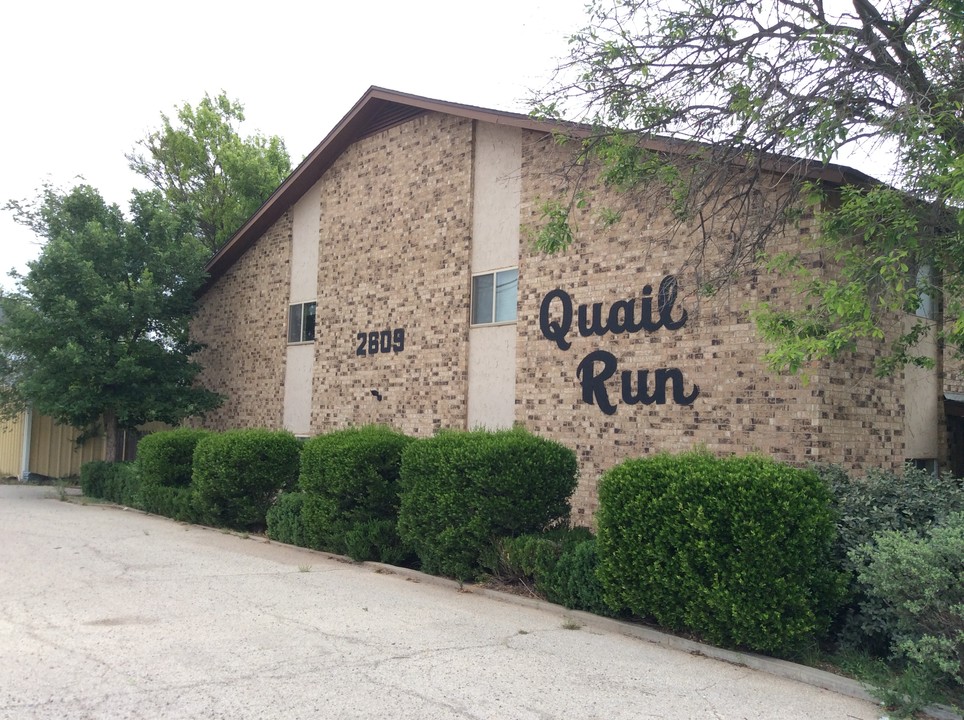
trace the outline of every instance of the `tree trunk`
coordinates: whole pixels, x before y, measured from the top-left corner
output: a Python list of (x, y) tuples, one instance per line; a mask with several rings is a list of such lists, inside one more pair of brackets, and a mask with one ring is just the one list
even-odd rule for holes
[(122, 445), (119, 439), (119, 433), (116, 414), (111, 410), (106, 410), (103, 415), (105, 434), (105, 459), (109, 462), (117, 462), (123, 459), (122, 454), (123, 450)]

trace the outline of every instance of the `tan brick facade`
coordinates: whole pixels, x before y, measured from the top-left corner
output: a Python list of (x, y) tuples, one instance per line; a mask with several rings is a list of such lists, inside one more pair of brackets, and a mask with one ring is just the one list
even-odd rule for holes
[[(810, 382), (769, 372), (761, 360), (764, 350), (748, 310), (760, 301), (790, 297), (788, 280), (762, 272), (738, 281), (719, 297), (697, 301), (692, 270), (685, 265), (695, 238), (675, 231), (669, 216), (641, 203), (610, 228), (600, 225), (591, 207), (577, 219), (581, 231), (573, 248), (552, 257), (539, 254), (524, 242), (520, 256), (515, 385), (515, 421), (538, 434), (561, 441), (578, 453), (582, 477), (573, 505), (585, 523), (595, 513), (598, 474), (627, 457), (704, 447), (718, 453), (760, 452), (788, 462), (831, 461), (855, 468), (867, 465), (897, 467), (903, 462), (903, 377), (881, 380), (872, 375), (873, 347), (862, 347), (853, 360), (810, 370)], [(353, 139), (319, 174), (317, 327), (311, 385), (311, 433), (349, 426), (383, 422), (415, 436), (466, 425), (473, 204), (473, 148), (478, 116), (430, 111)], [(291, 205), (205, 292), (194, 334), (205, 343), (203, 382), (227, 396), (227, 403), (204, 421), (212, 427), (282, 426), (291, 230)], [(636, 313), (648, 302), (654, 308), (661, 283), (669, 275), (678, 276), (678, 295), (669, 322), (675, 327), (582, 337), (577, 329), (579, 305), (590, 317), (597, 302), (605, 321), (613, 304), (622, 301), (622, 318), (631, 299)], [(545, 172), (563, 150), (530, 128), (523, 135), (521, 219), (524, 228), (539, 225), (541, 201), (554, 196), (554, 178)], [(572, 300), (573, 316), (565, 350), (542, 334), (539, 316), (547, 293), (562, 289)], [(613, 375), (598, 386), (615, 408), (611, 415), (586, 402), (577, 372), (603, 372), (600, 352), (617, 363)], [(630, 397), (644, 392), (640, 382), (646, 370), (646, 393), (655, 394), (657, 375), (665, 381), (665, 402), (626, 404), (621, 397), (624, 370)], [(784, 247), (798, 249), (809, 237), (812, 228), (805, 222), (785, 234)], [(550, 314), (557, 322), (562, 301), (557, 297)], [(597, 207), (607, 203), (605, 192), (594, 199)]]
[(217, 430), (258, 427), (279, 427), (282, 419), (291, 231), (291, 214), (286, 212), (201, 298), (200, 310), (192, 325), (192, 335), (207, 346), (198, 356), (203, 369), (200, 379), (202, 384), (224, 395), (224, 404), (204, 418), (204, 425)]
[[(349, 148), (327, 172), (321, 186), (318, 319), (313, 396), (312, 429), (315, 433), (351, 425), (384, 422), (413, 435), (430, 435), (441, 427), (464, 427), (465, 417), (470, 274), (472, 122), (434, 112), (364, 139)], [(378, 333), (378, 352), (373, 355), (358, 334)], [(404, 330), (404, 347), (398, 352), (395, 331)], [(389, 352), (383, 352), (382, 332), (390, 332)]]

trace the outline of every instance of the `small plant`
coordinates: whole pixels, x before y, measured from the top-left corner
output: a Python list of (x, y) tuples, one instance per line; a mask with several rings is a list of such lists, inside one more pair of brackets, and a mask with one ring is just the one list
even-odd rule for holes
[(293, 545), (307, 546), (302, 517), (302, 511), (304, 500), (304, 494), (299, 492), (281, 492), (266, 514), (267, 532), (268, 537), (276, 541)]
[(312, 565), (308, 564), (301, 564), (299, 565), (298, 566), (298, 572), (302, 573), (306, 573), (311, 571), (312, 567)]
[(562, 628), (566, 630), (580, 630), (583, 626), (582, 624), (571, 618), (565, 618), (562, 624)]

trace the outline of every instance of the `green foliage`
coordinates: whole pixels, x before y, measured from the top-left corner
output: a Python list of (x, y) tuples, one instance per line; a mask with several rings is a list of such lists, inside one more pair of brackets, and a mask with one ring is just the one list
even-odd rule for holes
[(178, 109), (175, 121), (162, 113), (162, 127), (152, 132), (138, 144), (142, 152), (132, 152), (128, 157), (131, 169), (146, 178), (162, 193), (174, 213), (189, 223), (193, 234), (210, 250), (220, 247), (259, 207), (291, 171), (289, 156), (282, 140), (276, 136), (266, 138), (259, 133), (242, 139), (237, 128), (244, 120), (243, 106), (237, 101), (231, 101), (223, 92), (214, 98), (207, 95), (194, 107), (187, 103)]
[[(559, 67), (556, 82), (533, 100), (536, 115), (553, 120), (575, 116), (592, 130), (556, 170), (565, 181), (558, 197), (587, 196), (592, 187), (618, 191), (634, 203), (648, 186), (647, 208), (662, 199), (687, 241), (696, 243), (689, 256), (700, 285), (714, 290), (759, 267), (759, 262), (802, 216), (818, 212), (821, 258), (806, 253), (796, 270), (805, 307), (798, 307), (799, 293), (786, 293), (786, 304), (771, 303), (759, 311), (757, 321), (774, 349), (767, 358), (773, 366), (799, 372), (809, 361), (839, 358), (865, 339), (891, 344), (876, 370), (890, 375), (906, 364), (927, 364), (930, 359), (915, 347), (924, 334), (922, 323), (908, 331), (899, 321), (903, 310), (915, 311), (923, 293), (933, 297), (938, 335), (958, 350), (964, 350), (964, 181), (964, 63), (959, 44), (964, 25), (960, 2), (862, 0), (851, 8), (824, 3), (709, 0), (593, 2), (588, 6), (588, 26), (571, 36), (569, 59)], [(896, 190), (856, 175), (855, 186), (840, 191), (837, 180), (804, 183), (813, 170), (848, 150), (881, 149), (876, 169)], [(573, 203), (550, 198), (555, 210), (542, 230), (545, 249), (569, 246), (577, 212)], [(922, 278), (918, 271), (926, 266), (933, 274)]]
[(146, 484), (170, 487), (186, 487), (191, 483), (194, 449), (199, 441), (209, 433), (205, 429), (179, 428), (172, 430), (154, 432), (144, 437), (138, 442), (137, 453), (137, 460), (142, 480)]
[(832, 566), (831, 557), (834, 535), (829, 492), (815, 473), (786, 466), (761, 457), (721, 458), (694, 452), (679, 456), (660, 455), (640, 460), (630, 460), (606, 473), (601, 481), (598, 526), (599, 575), (608, 605), (652, 618), (669, 629), (695, 631), (714, 643), (776, 653), (793, 651), (826, 631), (841, 594), (842, 577)]
[(436, 436), (411, 443), (403, 453), (401, 472), (402, 491), (398, 527), (401, 538), (412, 546), (427, 572), (453, 576), (461, 580), (472, 578), (482, 570), (483, 556), (490, 552), (496, 538), (539, 531), (564, 519), (570, 511), (569, 498), (575, 488), (577, 467), (574, 453), (560, 444), (536, 437), (520, 429), (502, 431), (442, 432)]
[(549, 600), (569, 608), (583, 610), (602, 615), (610, 615), (613, 611), (604, 603), (602, 586), (597, 577), (598, 557), (595, 537), (585, 528), (555, 528), (545, 532), (501, 539), (497, 544), (500, 563), (499, 574), (503, 577), (530, 583)]
[(930, 472), (907, 465), (901, 474), (871, 467), (862, 478), (851, 478), (840, 466), (819, 466), (814, 468), (830, 487), (837, 518), (838, 539), (835, 548), (835, 559), (849, 571), (856, 570), (856, 566), (848, 559), (852, 551), (872, 541), (876, 534), (887, 531), (910, 531), (922, 534), (952, 512), (964, 512), (964, 484), (948, 474), (937, 476)]
[(98, 498), (103, 498), (105, 490), (106, 481), (109, 474), (113, 472), (114, 463), (103, 461), (91, 461), (83, 464), (81, 468), (80, 483), (83, 494), (89, 497)]
[(200, 514), (194, 502), (194, 495), (192, 489), (188, 487), (177, 487), (161, 485), (146, 481), (142, 475), (136, 505), (144, 511), (172, 518), (181, 522), (194, 523), (201, 521)]
[(114, 427), (131, 428), (153, 420), (173, 424), (188, 416), (202, 413), (220, 403), (220, 397), (194, 384), (200, 368), (191, 358), (201, 347), (189, 338), (189, 322), (195, 310), (195, 292), (202, 282), (204, 249), (188, 236), (157, 193), (134, 193), (129, 221), (115, 205), (108, 206), (94, 188), (80, 185), (65, 195), (48, 187), (34, 206), (9, 205), (20, 221), (46, 240), (39, 258), (29, 263), (27, 276), (17, 276), (18, 291), (0, 294), (0, 308), (5, 320), (0, 326), (0, 385), (14, 394), (4, 398), (8, 404), (30, 402), (37, 411), (82, 430), (104, 423), (109, 436)]
[(869, 469), (864, 478), (851, 478), (838, 466), (822, 466), (815, 468), (831, 489), (838, 533), (834, 551), (835, 563), (846, 571), (849, 581), (847, 602), (838, 621), (838, 640), (843, 644), (876, 654), (885, 654), (892, 640), (887, 611), (878, 599), (867, 595), (857, 582), (857, 573), (861, 568), (853, 560), (855, 550), (872, 542), (877, 534), (888, 531), (905, 531), (919, 534), (927, 531), (950, 513), (964, 511), (964, 488), (959, 481), (948, 475), (941, 476), (907, 465), (901, 474), (879, 469)]
[(266, 515), (267, 531), (268, 537), (276, 541), (299, 546), (307, 546), (302, 518), (302, 510), (304, 502), (304, 494), (299, 492), (282, 492), (268, 510)]
[(140, 482), (135, 463), (119, 462), (90, 461), (81, 466), (81, 487), (84, 494), (90, 497), (94, 497), (130, 507), (140, 507)]
[(299, 457), (301, 444), (290, 432), (259, 429), (244, 429), (208, 434), (197, 443), (194, 454), (192, 486), (195, 505), (202, 520), (213, 525), (243, 530), (264, 528), (266, 513), (280, 491), (294, 487), (298, 474)]
[(874, 544), (867, 544), (853, 552), (853, 561), (861, 567), (859, 579), (867, 595), (876, 601), (883, 619), (891, 631), (893, 654), (908, 665), (918, 679), (926, 679), (931, 695), (954, 702), (960, 709), (964, 709), (964, 567), (964, 512), (950, 515), (922, 536), (914, 532), (888, 531), (876, 536)]
[(861, 338), (890, 343), (890, 352), (878, 358), (875, 370), (878, 376), (888, 375), (907, 364), (930, 367), (934, 359), (915, 352), (916, 346), (933, 323), (921, 319), (909, 328), (895, 333), (891, 323), (881, 323), (881, 317), (896, 317), (917, 311), (925, 297), (935, 298), (942, 290), (934, 284), (933, 245), (926, 239), (920, 203), (893, 188), (877, 187), (870, 189), (847, 187), (840, 190), (837, 201), (832, 203), (815, 187), (811, 189), (813, 201), (825, 209), (817, 208), (823, 249), (837, 270), (834, 276), (828, 276), (824, 268), (798, 263), (784, 269), (794, 274), (798, 291), (812, 300), (805, 308), (789, 308), (763, 303), (754, 315), (762, 336), (774, 347), (765, 357), (773, 369), (799, 372), (807, 363), (853, 351)]
[(412, 439), (387, 427), (370, 426), (339, 431), (309, 439), (303, 446), (299, 484), (305, 496), (303, 514), (307, 542), (310, 546), (349, 555), (356, 560), (379, 560), (383, 562), (398, 562), (406, 556), (395, 529), (399, 504), (399, 476), (402, 452)]

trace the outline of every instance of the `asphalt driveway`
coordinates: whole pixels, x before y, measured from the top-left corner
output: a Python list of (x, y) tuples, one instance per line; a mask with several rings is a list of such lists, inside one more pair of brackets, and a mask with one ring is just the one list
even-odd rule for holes
[(114, 507), (59, 502), (52, 488), (0, 485), (0, 718), (223, 718), (233, 720), (260, 718), (578, 719), (713, 718), (718, 720), (820, 718), (874, 720), (882, 714), (873, 704), (744, 667), (645, 642), (545, 605), (521, 606), (419, 577), (341, 561), (323, 554), (193, 526)]

